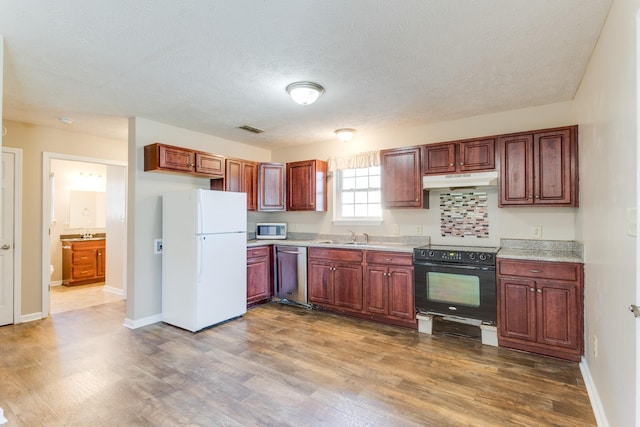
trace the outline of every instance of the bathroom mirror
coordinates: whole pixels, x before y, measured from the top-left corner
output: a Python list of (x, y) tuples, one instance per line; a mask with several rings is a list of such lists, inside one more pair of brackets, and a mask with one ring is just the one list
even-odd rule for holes
[(70, 209), (69, 222), (69, 228), (78, 229), (82, 229), (105, 228), (105, 213), (106, 213), (105, 198), (106, 192), (84, 191), (71, 191), (69, 205)]

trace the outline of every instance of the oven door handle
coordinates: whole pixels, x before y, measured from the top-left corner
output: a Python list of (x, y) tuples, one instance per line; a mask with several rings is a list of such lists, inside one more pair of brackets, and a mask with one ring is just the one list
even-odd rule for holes
[(496, 267), (492, 266), (474, 266), (451, 264), (438, 263), (424, 262), (414, 262), (414, 267), (419, 266), (434, 267), (445, 268), (458, 269), (471, 270), (475, 270), (494, 271)]

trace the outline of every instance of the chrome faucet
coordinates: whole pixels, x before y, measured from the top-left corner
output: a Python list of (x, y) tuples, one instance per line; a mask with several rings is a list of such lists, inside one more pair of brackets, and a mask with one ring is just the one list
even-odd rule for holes
[(363, 233), (364, 239), (364, 243), (368, 243), (369, 237), (370, 236), (366, 233)]
[(354, 231), (347, 229), (351, 234), (351, 241), (352, 243), (356, 243), (356, 233)]

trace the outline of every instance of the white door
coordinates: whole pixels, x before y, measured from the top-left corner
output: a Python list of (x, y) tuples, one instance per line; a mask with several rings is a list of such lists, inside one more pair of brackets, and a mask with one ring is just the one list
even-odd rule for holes
[(1, 202), (2, 216), (0, 232), (0, 326), (10, 324), (14, 322), (14, 241), (14, 230), (15, 182), (15, 165), (16, 157), (14, 153), (3, 151), (1, 171), (2, 175), (1, 186)]

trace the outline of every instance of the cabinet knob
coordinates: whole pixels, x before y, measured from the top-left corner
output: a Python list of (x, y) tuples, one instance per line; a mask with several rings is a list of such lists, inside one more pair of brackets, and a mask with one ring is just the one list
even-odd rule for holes
[(538, 294), (539, 293), (542, 293), (542, 290), (541, 289), (537, 289)]
[(535, 289), (534, 288), (530, 288), (530, 292), (535, 292)]
[(538, 194), (537, 196), (536, 194), (535, 199), (539, 199), (540, 198)]
[(462, 162), (460, 162), (459, 165), (462, 166), (465, 164)]
[(449, 166), (452, 167), (456, 165), (454, 163), (450, 163)]

